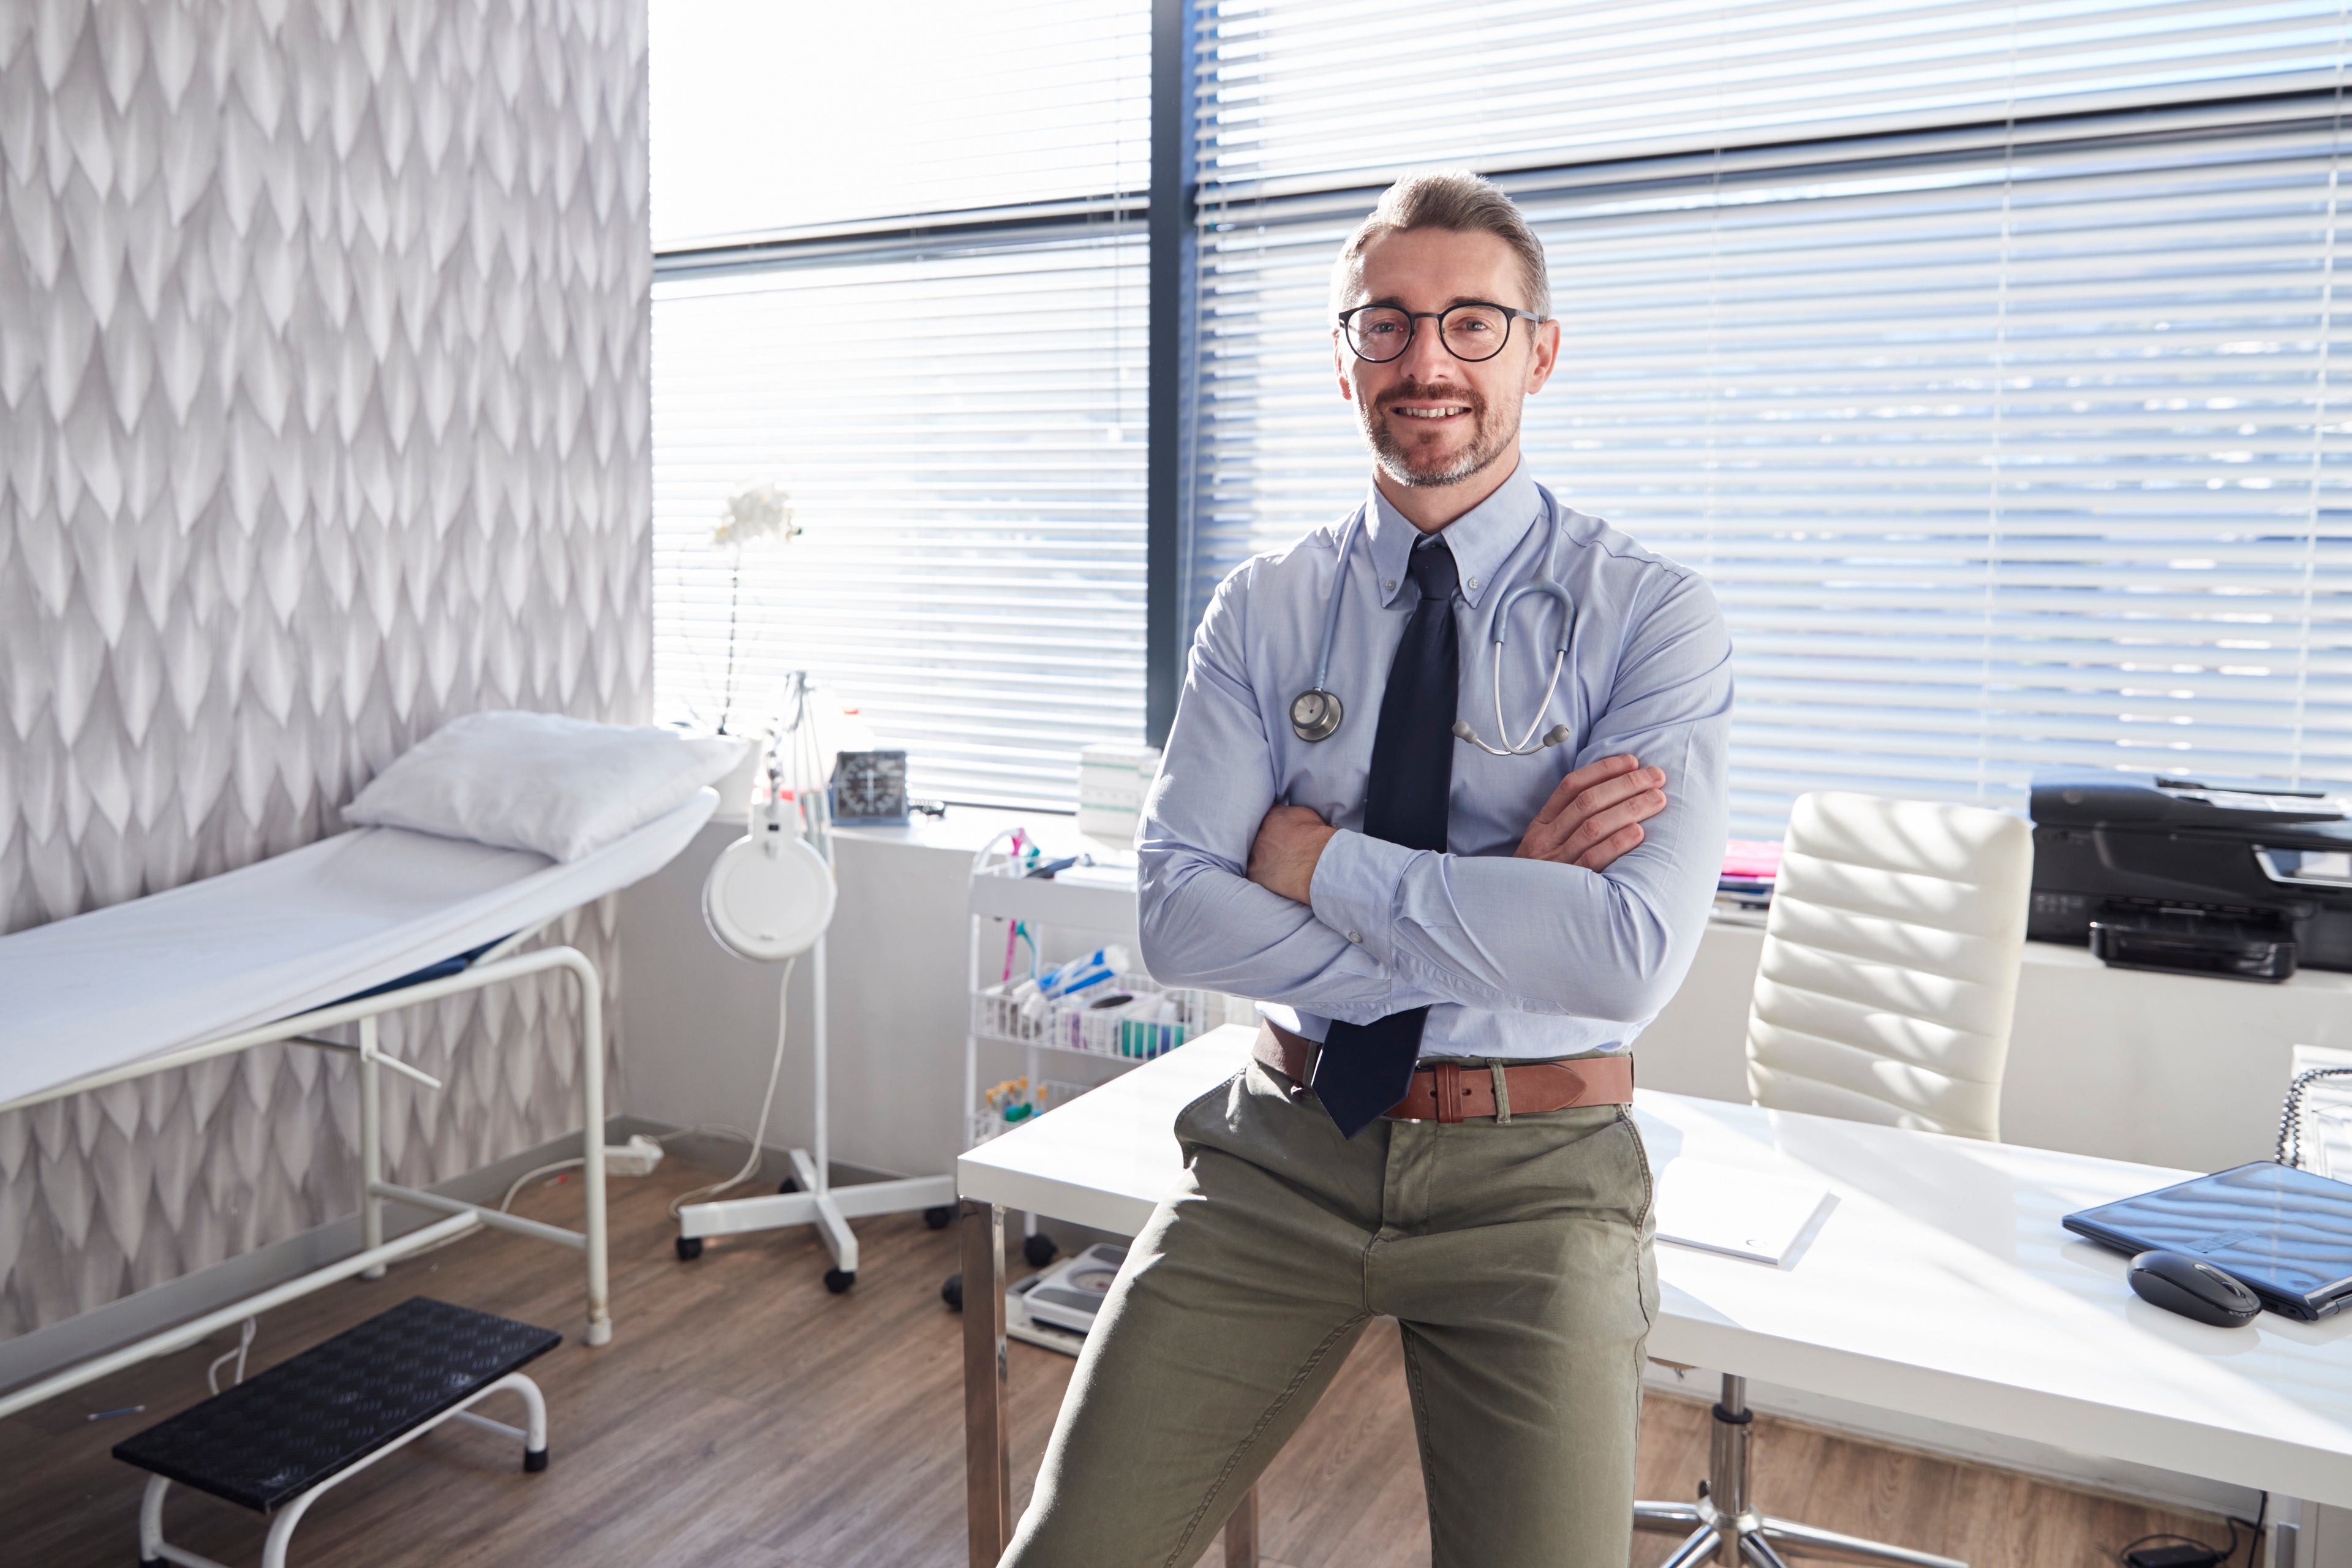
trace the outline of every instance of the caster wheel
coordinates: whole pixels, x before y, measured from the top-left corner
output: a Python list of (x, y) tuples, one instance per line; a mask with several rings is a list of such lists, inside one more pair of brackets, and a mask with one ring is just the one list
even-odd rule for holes
[(1023, 1255), (1031, 1267), (1042, 1268), (1053, 1261), (1058, 1251), (1056, 1244), (1048, 1237), (1041, 1233), (1026, 1237), (1023, 1243)]
[(942, 1283), (940, 1291), (940, 1298), (950, 1310), (961, 1311), (963, 1306), (963, 1287), (962, 1277), (960, 1273), (948, 1277)]
[(828, 1269), (824, 1277), (824, 1283), (828, 1291), (835, 1294), (845, 1293), (853, 1287), (856, 1278), (855, 1272), (845, 1272), (836, 1268)]
[(800, 1190), (796, 1178), (792, 1176), (787, 1176), (782, 1180), (777, 1188), (777, 1192), (780, 1195), (792, 1194)]
[(677, 1255), (680, 1261), (690, 1261), (699, 1258), (704, 1251), (704, 1238), (680, 1237), (676, 1239)]
[(946, 1229), (955, 1219), (955, 1208), (950, 1205), (940, 1205), (925, 1209), (923, 1217), (928, 1227), (933, 1230)]

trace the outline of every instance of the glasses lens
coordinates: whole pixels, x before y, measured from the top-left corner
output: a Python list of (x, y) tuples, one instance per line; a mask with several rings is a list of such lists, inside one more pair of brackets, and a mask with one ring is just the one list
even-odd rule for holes
[(1412, 321), (1403, 310), (1378, 306), (1359, 310), (1349, 318), (1348, 332), (1352, 351), (1363, 360), (1381, 363), (1402, 354), (1412, 334)]
[(1457, 306), (1446, 311), (1441, 321), (1444, 345), (1458, 359), (1474, 362), (1486, 360), (1499, 353), (1507, 341), (1511, 318), (1499, 308), (1482, 304)]

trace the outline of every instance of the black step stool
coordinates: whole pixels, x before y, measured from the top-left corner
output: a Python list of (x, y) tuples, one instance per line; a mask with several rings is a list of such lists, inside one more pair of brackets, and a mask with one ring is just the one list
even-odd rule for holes
[[(265, 1545), (262, 1568), (284, 1568), (289, 1535), (310, 1505), (327, 1489), (446, 1421), (457, 1418), (524, 1440), (524, 1470), (542, 1471), (548, 1461), (545, 1403), (538, 1386), (518, 1369), (562, 1342), (557, 1332), (417, 1296), (116, 1445), (114, 1458), (152, 1472), (142, 1500), (140, 1529), (142, 1567), (224, 1568), (214, 1560), (163, 1542), (161, 1518), (165, 1491), (174, 1480), (274, 1518)], [(519, 1394), (527, 1410), (528, 1432), (471, 1414), (469, 1406), (504, 1389)]]

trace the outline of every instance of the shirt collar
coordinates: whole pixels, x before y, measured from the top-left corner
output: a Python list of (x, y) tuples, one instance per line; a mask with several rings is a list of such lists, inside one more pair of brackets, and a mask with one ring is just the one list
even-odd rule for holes
[[(1463, 595), (1475, 608), (1512, 549), (1519, 543), (1541, 510), (1541, 493), (1523, 460), (1489, 497), (1440, 531), (1455, 558)], [(1373, 561), (1383, 607), (1390, 605), (1404, 586), (1408, 554), (1424, 535), (1371, 484), (1367, 516)]]

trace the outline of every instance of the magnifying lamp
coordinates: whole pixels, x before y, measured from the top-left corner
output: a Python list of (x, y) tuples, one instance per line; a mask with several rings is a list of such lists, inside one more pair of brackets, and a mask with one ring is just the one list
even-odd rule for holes
[(702, 906), (706, 922), (714, 939), (733, 954), (755, 962), (775, 963), (812, 948), (828, 926), (835, 907), (836, 887), (832, 868), (818, 849), (801, 835), (797, 805), (772, 796), (763, 817), (754, 819), (750, 832), (721, 853), (712, 866), (703, 888)]

